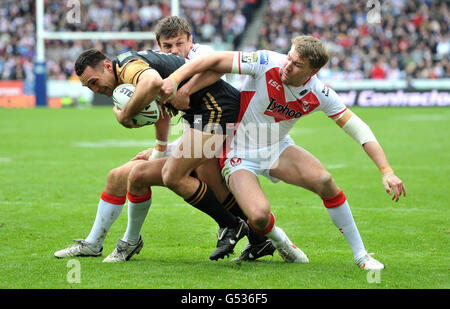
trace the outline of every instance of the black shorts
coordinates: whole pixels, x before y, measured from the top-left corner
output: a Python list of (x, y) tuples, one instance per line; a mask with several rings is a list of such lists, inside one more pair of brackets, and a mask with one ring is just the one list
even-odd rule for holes
[[(240, 92), (235, 88), (222, 80), (219, 80), (218, 82), (197, 92), (190, 96), (190, 103), (191, 107), (183, 116), (189, 123), (191, 128), (202, 130), (206, 133), (216, 134), (217, 133), (225, 134), (233, 128), (238, 119), (240, 108)], [(221, 131), (217, 128), (221, 127)]]

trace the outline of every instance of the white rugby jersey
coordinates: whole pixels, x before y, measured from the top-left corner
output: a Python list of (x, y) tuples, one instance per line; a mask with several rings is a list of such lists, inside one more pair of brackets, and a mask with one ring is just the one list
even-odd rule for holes
[(205, 45), (197, 44), (197, 43), (192, 45), (186, 59), (191, 60), (197, 57), (206, 55), (211, 53), (215, 50), (211, 47), (207, 45)]
[(252, 149), (259, 148), (279, 142), (290, 130), (300, 118), (317, 111), (323, 111), (327, 116), (332, 117), (344, 112), (346, 108), (335, 91), (329, 88), (314, 75), (303, 85), (299, 87), (284, 85), (281, 80), (282, 67), (286, 56), (272, 51), (261, 50), (256, 52), (235, 52), (232, 73), (244, 74), (248, 75), (241, 87), (241, 104), (239, 116), (239, 125), (236, 132), (232, 148), (241, 148)]
[[(215, 51), (214, 50), (212, 47), (211, 47), (207, 45), (197, 44), (198, 43), (192, 45), (189, 52), (187, 57), (186, 58), (187, 60), (191, 60), (197, 58), (197, 57), (207, 55)], [(227, 81), (226, 75), (221, 76), (222, 80)]]

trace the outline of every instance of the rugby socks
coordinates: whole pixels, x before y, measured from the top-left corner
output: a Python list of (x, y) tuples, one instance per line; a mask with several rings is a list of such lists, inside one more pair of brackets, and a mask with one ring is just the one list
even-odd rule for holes
[(85, 240), (87, 242), (96, 250), (99, 251), (102, 249), (105, 238), (111, 226), (119, 216), (122, 210), (126, 200), (126, 196), (116, 196), (103, 192), (100, 199), (95, 220), (89, 235)]
[[(234, 215), (238, 217), (239, 217), (245, 221), (249, 220), (248, 219), (241, 209), (234, 196), (231, 192), (229, 194), (222, 204), (225, 209), (229, 211)], [(261, 235), (256, 233), (251, 229), (249, 230), (248, 239), (250, 244), (259, 244), (263, 242), (268, 238), (263, 235)]]
[(150, 207), (151, 203), (151, 196), (152, 192), (150, 188), (148, 193), (142, 196), (134, 195), (127, 191), (128, 203), (128, 221), (127, 228), (122, 240), (132, 245), (136, 245), (139, 240), (141, 229), (146, 217)]
[(285, 242), (287, 236), (286, 235), (283, 230), (282, 230), (275, 225), (275, 218), (272, 212), (270, 215), (270, 219), (269, 224), (265, 230), (263, 231), (259, 231), (257, 230), (248, 222), (249, 227), (256, 233), (265, 236), (271, 240), (275, 247), (282, 245), (284, 241)]
[(324, 204), (328, 211), (330, 217), (335, 226), (337, 227), (344, 236), (348, 242), (356, 259), (362, 256), (366, 253), (363, 243), (351, 212), (350, 208), (343, 191), (341, 191), (337, 196), (330, 198), (323, 199)]
[(200, 183), (198, 188), (194, 195), (187, 199), (185, 201), (196, 208), (213, 218), (218, 224), (220, 228), (227, 227), (233, 228), (237, 226), (238, 222), (237, 218), (230, 212), (225, 209), (217, 199), (213, 191), (209, 188), (205, 182), (199, 180)]

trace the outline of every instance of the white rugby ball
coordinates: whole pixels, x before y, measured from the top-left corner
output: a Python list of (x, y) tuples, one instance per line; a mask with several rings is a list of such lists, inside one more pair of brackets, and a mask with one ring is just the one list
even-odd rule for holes
[[(133, 122), (137, 125), (141, 126), (153, 124), (158, 121), (160, 115), (160, 111), (157, 103), (155, 99), (148, 105), (137, 115), (133, 118)], [(114, 89), (112, 97), (114, 104), (118, 109), (123, 110), (128, 103), (132, 96), (135, 90), (135, 86), (131, 84), (121, 84)]]

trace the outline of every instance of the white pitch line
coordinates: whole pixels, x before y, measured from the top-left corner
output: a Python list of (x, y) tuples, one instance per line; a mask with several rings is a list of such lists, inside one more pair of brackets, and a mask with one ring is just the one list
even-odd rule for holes
[(415, 114), (413, 115), (401, 115), (393, 117), (390, 118), (393, 120), (397, 120), (416, 121), (446, 121), (450, 119), (450, 116), (446, 114)]
[(77, 142), (72, 143), (72, 146), (76, 147), (87, 148), (114, 148), (137, 147), (153, 147), (154, 145), (154, 141), (146, 140), (103, 140), (101, 141), (94, 141), (96, 142), (91, 141)]
[(343, 164), (332, 164), (324, 166), (328, 169), (336, 169), (343, 168), (347, 165)]

